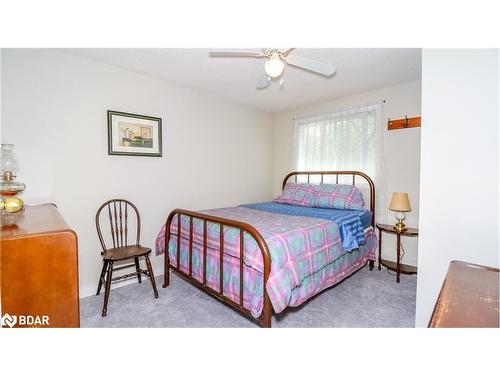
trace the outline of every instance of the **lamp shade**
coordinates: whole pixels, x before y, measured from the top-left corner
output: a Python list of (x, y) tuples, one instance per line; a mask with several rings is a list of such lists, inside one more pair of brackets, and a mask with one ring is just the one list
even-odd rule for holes
[(394, 192), (392, 196), (392, 197), (389, 208), (390, 210), (395, 211), (406, 212), (411, 211), (408, 194), (407, 193), (399, 192)]

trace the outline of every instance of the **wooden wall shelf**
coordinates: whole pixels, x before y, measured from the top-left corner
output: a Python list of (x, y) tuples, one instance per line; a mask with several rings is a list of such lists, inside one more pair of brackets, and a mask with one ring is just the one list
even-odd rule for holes
[(417, 117), (413, 117), (409, 118), (407, 117), (400, 119), (391, 120), (390, 118), (388, 121), (388, 130), (393, 130), (409, 128), (421, 127), (421, 117), (419, 116)]

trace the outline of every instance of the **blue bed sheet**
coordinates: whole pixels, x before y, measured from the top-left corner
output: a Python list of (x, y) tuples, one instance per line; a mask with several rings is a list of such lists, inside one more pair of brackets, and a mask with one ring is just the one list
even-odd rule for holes
[(297, 206), (271, 202), (262, 202), (240, 205), (242, 207), (286, 215), (302, 216), (319, 218), (333, 221), (338, 225), (343, 249), (349, 252), (365, 244), (364, 229), (371, 226), (372, 212), (367, 210), (357, 210), (331, 209), (308, 207)]

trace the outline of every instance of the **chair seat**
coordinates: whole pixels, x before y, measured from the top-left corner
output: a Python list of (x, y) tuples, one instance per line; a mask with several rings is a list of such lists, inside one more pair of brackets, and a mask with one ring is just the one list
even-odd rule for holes
[(133, 245), (131, 246), (120, 247), (108, 249), (105, 254), (102, 255), (103, 259), (109, 261), (118, 261), (145, 255), (151, 253), (151, 249), (145, 247)]

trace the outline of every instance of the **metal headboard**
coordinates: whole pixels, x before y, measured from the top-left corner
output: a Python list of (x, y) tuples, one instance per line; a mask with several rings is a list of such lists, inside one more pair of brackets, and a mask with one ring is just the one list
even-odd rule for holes
[(372, 218), (371, 223), (374, 228), (375, 226), (375, 187), (373, 181), (369, 176), (362, 172), (356, 171), (293, 171), (285, 176), (283, 181), (282, 188), (284, 188), (286, 184), (291, 177), (294, 177), (294, 182), (297, 182), (297, 177), (305, 175), (307, 176), (307, 181), (309, 184), (311, 176), (320, 176), (320, 182), (323, 183), (325, 175), (336, 175), (336, 183), (339, 183), (338, 175), (352, 175), (352, 185), (356, 185), (356, 176), (363, 178), (368, 183), (370, 190), (370, 210), (372, 213)]

